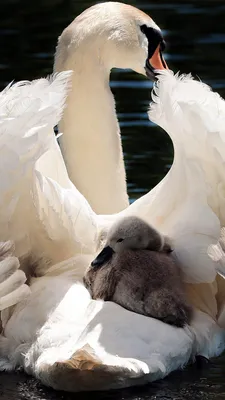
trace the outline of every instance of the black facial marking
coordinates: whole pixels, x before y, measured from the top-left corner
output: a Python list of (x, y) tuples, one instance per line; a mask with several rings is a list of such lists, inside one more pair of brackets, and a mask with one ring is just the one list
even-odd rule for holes
[(159, 44), (160, 44), (160, 49), (162, 52), (165, 48), (165, 42), (163, 38), (162, 33), (160, 30), (150, 27), (148, 27), (145, 25), (141, 25), (140, 27), (141, 31), (145, 34), (148, 40), (148, 58), (150, 59), (153, 55), (155, 51)]
[(93, 261), (92, 260), (91, 266), (96, 268), (100, 267), (105, 264), (112, 258), (114, 251), (110, 246), (106, 246), (108, 247), (105, 247)]

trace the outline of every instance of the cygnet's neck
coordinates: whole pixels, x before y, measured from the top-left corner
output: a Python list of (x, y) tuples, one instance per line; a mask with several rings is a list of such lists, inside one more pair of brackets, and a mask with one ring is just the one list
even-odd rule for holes
[(60, 144), (68, 172), (70, 178), (77, 188), (86, 198), (95, 212), (99, 214), (109, 214), (119, 212), (128, 206), (125, 171), (119, 126), (116, 115), (114, 98), (109, 86), (109, 82), (110, 68), (106, 66), (93, 52), (89, 52), (88, 49), (80, 56), (75, 54), (68, 56), (65, 64), (61, 58), (59, 65), (60, 68), (56, 65), (55, 71), (73, 69), (72, 85), (72, 89), (69, 94), (65, 111), (59, 127), (62, 134)]

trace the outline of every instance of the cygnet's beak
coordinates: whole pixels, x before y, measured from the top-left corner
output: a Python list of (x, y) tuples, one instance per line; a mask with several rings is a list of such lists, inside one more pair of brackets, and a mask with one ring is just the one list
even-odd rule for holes
[(159, 44), (154, 53), (150, 59), (147, 59), (145, 68), (147, 77), (152, 80), (156, 80), (156, 71), (154, 70), (162, 70), (169, 69), (163, 57), (160, 44)]
[(106, 246), (92, 262), (91, 265), (93, 267), (99, 267), (103, 265), (108, 261), (111, 260), (112, 256), (114, 252), (114, 251), (110, 246)]

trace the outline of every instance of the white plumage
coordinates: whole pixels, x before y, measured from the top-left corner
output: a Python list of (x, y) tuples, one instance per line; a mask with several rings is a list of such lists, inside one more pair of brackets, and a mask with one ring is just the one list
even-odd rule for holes
[[(29, 296), (30, 292), (29, 286), (25, 285), (26, 277), (23, 271), (19, 270), (20, 265), (18, 259), (12, 255), (15, 249), (12, 241), (2, 242), (0, 244), (0, 311), (6, 310), (8, 308), (16, 304), (20, 301)], [(4, 325), (4, 317), (2, 320), (3, 327)]]
[[(91, 218), (92, 212), (88, 204), (75, 188), (68, 178), (62, 157), (56, 139), (53, 134), (53, 128), (58, 122), (62, 114), (71, 72), (64, 72), (56, 77), (52, 77), (48, 80), (43, 79), (29, 83), (24, 82), (12, 86), (3, 91), (1, 95), (1, 148), (2, 157), (0, 167), (2, 171), (1, 187), (0, 218), (1, 223), (0, 236), (4, 241), (9, 238), (16, 243), (16, 255), (25, 258), (31, 254), (35, 258), (44, 257), (52, 262), (57, 262), (65, 258), (65, 254), (56, 255), (59, 242), (63, 253), (65, 244), (66, 256), (85, 251), (85, 246), (91, 246), (95, 237), (90, 229), (90, 236), (86, 229)], [(81, 229), (78, 235), (74, 235), (75, 225)], [(82, 230), (85, 231), (85, 240), (82, 240)]]
[[(10, 369), (22, 364), (26, 371), (41, 379), (46, 385), (67, 390), (101, 389), (125, 386), (157, 379), (186, 364), (191, 356), (201, 354), (209, 357), (217, 355), (225, 348), (224, 330), (219, 327), (208, 311), (214, 302), (215, 291), (211, 293), (211, 284), (205, 284), (204, 290), (207, 295), (207, 306), (202, 308), (199, 285), (192, 285), (192, 292), (196, 296), (201, 311), (197, 310), (192, 325), (184, 329), (173, 328), (156, 320), (131, 313), (110, 302), (93, 301), (82, 284), (83, 272), (93, 258), (98, 247), (101, 234), (109, 227), (112, 221), (122, 215), (137, 214), (172, 236), (187, 279), (193, 282), (213, 282), (216, 274), (214, 262), (206, 255), (208, 245), (218, 241), (221, 213), (214, 214), (222, 205), (214, 188), (223, 182), (218, 173), (221, 167), (220, 160), (213, 155), (215, 146), (219, 147), (218, 138), (222, 138), (223, 124), (219, 132), (218, 119), (214, 130), (212, 110), (217, 111), (217, 106), (211, 109), (210, 128), (206, 119), (209, 115), (210, 103), (217, 101), (222, 114), (224, 102), (200, 82), (195, 82), (189, 77), (180, 78), (169, 72), (160, 75), (150, 115), (151, 119), (163, 126), (171, 136), (174, 144), (175, 154), (174, 164), (168, 174), (157, 187), (116, 216), (98, 216), (93, 212), (85, 199), (67, 179), (68, 188), (64, 188), (58, 183), (41, 172), (41, 158), (45, 152), (50, 152), (53, 144), (57, 148), (50, 124), (54, 125), (61, 114), (67, 85), (68, 73), (58, 74), (52, 82), (40, 81), (27, 86), (12, 88), (13, 98), (19, 93), (21, 103), (25, 104), (27, 93), (36, 106), (32, 114), (26, 112), (26, 106), (20, 107), (20, 117), (23, 121), (22, 128), (12, 132), (7, 127), (15, 117), (13, 113), (4, 118), (5, 130), (1, 136), (1, 143), (9, 152), (11, 161), (4, 165), (4, 176), (3, 195), (10, 190), (10, 199), (16, 196), (17, 202), (13, 209), (2, 203), (1, 219), (4, 211), (11, 212), (11, 221), (6, 234), (1, 230), (1, 239), (13, 238), (23, 256), (29, 249), (36, 258), (40, 252), (51, 263), (38, 271), (43, 277), (33, 279), (31, 283), (31, 296), (17, 306), (5, 327), (5, 337), (0, 346), (2, 354), (1, 369)], [(95, 375), (94, 383), (86, 374), (80, 382), (77, 372), (81, 370), (85, 359)], [(54, 116), (48, 124), (46, 117), (54, 96), (58, 99), (54, 106)], [(12, 137), (16, 136), (17, 146), (3, 138), (5, 131), (11, 132)], [(47, 95), (41, 97), (38, 85), (43, 88), (43, 82)], [(69, 257), (71, 252), (74, 257), (57, 265), (53, 263)], [(70, 379), (69, 361), (73, 367), (73, 385)], [(216, 144), (211, 140), (211, 132), (217, 140)], [(209, 154), (213, 158), (208, 168)], [(199, 100), (198, 91), (205, 101)], [(192, 110), (191, 125), (189, 105)], [(201, 151), (196, 152), (195, 143)], [(26, 213), (28, 203), (30, 215)], [(10, 179), (16, 173), (16, 180)], [(29, 130), (23, 131), (27, 125)]]
[[(218, 261), (207, 255), (208, 247), (218, 242), (221, 225), (225, 225), (224, 198), (224, 176), (225, 102), (204, 84), (195, 81), (189, 76), (174, 76), (169, 70), (159, 74), (159, 81), (155, 86), (149, 116), (171, 136), (174, 147), (174, 162), (168, 174), (153, 190), (128, 207), (121, 143), (113, 98), (108, 85), (111, 67), (130, 68), (140, 73), (145, 73), (144, 67), (148, 53), (148, 40), (139, 27), (144, 24), (149, 28), (159, 29), (150, 17), (130, 6), (113, 2), (96, 5), (83, 13), (61, 34), (56, 52), (55, 71), (69, 70), (49, 78), (31, 82), (24, 82), (8, 87), (0, 94), (0, 170), (1, 174), (0, 193), (0, 241), (11, 240), (15, 242), (15, 255), (20, 258), (21, 267), (29, 276), (31, 263), (36, 263), (36, 277), (30, 280), (30, 296), (23, 271), (18, 269), (18, 259), (4, 254), (4, 243), (0, 250), (0, 293), (0, 310), (18, 302), (15, 308), (4, 310), (1, 316), (5, 334), (0, 339), (0, 368), (10, 370), (20, 366), (53, 388), (76, 391), (113, 388), (148, 382), (163, 377), (173, 370), (182, 367), (198, 354), (210, 357), (220, 354), (225, 349), (225, 280), (217, 275)], [(110, 302), (93, 301), (81, 282), (84, 272), (104, 241), (106, 232), (115, 219), (132, 214), (141, 217), (172, 238), (175, 245), (175, 255), (180, 261), (189, 298), (196, 310), (191, 326), (179, 330), (157, 320), (134, 314)], [(60, 140), (67, 168), (52, 130), (59, 121), (63, 134)], [(68, 178), (67, 169), (77, 187)], [(114, 213), (111, 215), (96, 215), (100, 213)]]

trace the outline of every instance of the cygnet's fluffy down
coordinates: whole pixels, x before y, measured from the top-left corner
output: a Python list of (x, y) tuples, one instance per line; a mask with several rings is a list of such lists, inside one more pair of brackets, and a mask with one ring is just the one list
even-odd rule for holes
[(180, 327), (182, 327), (190, 322), (192, 311), (185, 296), (183, 284), (180, 275), (179, 267), (171, 256), (171, 247), (170, 240), (162, 235), (152, 227), (137, 217), (126, 217), (115, 224), (109, 232), (106, 246), (92, 263), (86, 272), (84, 282), (94, 299), (102, 299), (106, 301), (113, 301), (131, 311), (161, 320), (166, 323)]

